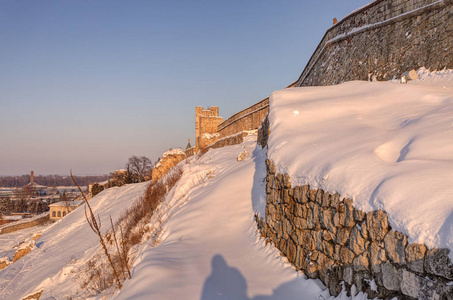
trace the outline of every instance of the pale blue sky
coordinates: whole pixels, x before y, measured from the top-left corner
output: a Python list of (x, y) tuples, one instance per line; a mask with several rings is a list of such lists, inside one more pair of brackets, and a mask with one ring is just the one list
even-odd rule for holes
[(74, 174), (97, 174), (108, 173), (123, 167), (130, 155), (145, 155), (155, 161), (163, 151), (173, 147), (186, 147), (188, 137), (194, 139), (194, 106), (219, 106), (221, 116), (226, 118), (296, 80), (334, 17), (340, 18), (371, 0), (268, 1), (264, 0), (238, 1), (103, 1), (40, 1), (0, 0), (0, 175), (19, 175), (34, 170), (36, 174), (67, 174), (72, 167)]

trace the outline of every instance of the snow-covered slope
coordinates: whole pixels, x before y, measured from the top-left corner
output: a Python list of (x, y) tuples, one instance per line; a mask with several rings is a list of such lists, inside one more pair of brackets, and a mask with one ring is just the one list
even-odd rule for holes
[[(36, 242), (36, 247), (24, 257), (0, 272), (0, 299), (21, 299), (28, 294), (44, 289), (41, 299), (53, 296), (57, 299), (62, 299), (73, 294), (80, 288), (74, 280), (75, 273), (70, 272), (76, 269), (75, 263), (81, 263), (92, 256), (99, 247), (99, 240), (89, 227), (85, 219), (83, 205), (62, 219), (50, 226)], [(115, 221), (127, 207), (142, 195), (146, 187), (146, 183), (130, 185), (119, 188), (109, 188), (90, 200), (93, 209), (100, 217), (104, 233), (108, 228), (110, 215)]]
[[(453, 250), (453, 74), (451, 70), (431, 73), (422, 68), (419, 72), (420, 79), (404, 84), (385, 82), (350, 82), (334, 86), (293, 88), (274, 92), (270, 99), (270, 120), (269, 157), (275, 162), (280, 173), (288, 173), (293, 186), (306, 184), (352, 198), (356, 208), (366, 211), (381, 209), (387, 211), (392, 228), (407, 234), (411, 242), (424, 243), (431, 247), (447, 247)], [(453, 259), (453, 251), (449, 254)]]
[[(318, 281), (308, 280), (294, 270), (278, 253), (273, 247), (266, 246), (256, 231), (253, 205), (257, 206), (264, 201), (265, 151), (256, 149), (256, 136), (247, 138), (245, 144), (211, 150), (198, 160), (184, 166), (184, 174), (172, 193), (166, 198), (166, 204), (175, 208), (170, 212), (162, 242), (156, 247), (144, 246), (133, 270), (133, 277), (114, 299), (300, 299), (313, 299), (323, 293), (323, 285)], [(236, 161), (237, 154), (247, 149), (251, 154), (243, 161)]]

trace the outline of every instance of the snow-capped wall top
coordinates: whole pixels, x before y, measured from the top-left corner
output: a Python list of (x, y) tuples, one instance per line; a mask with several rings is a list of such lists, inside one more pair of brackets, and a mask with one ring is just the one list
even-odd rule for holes
[(424, 70), (419, 70), (420, 79), (404, 84), (385, 82), (351, 82), (335, 86), (294, 88), (274, 92), (271, 97), (270, 112), (270, 132), (268, 155), (276, 164), (280, 173), (288, 173), (293, 186), (307, 184), (332, 192), (338, 192), (343, 196), (352, 198), (357, 208), (366, 211), (381, 209), (387, 211), (393, 229), (408, 234), (412, 242), (420, 242), (432, 247), (448, 247), (453, 250), (453, 120), (453, 81), (445, 81), (439, 86), (421, 86), (429, 80), (433, 84), (451, 75), (451, 69), (440, 73), (428, 73)]
[(174, 149), (167, 150), (167, 151), (163, 153), (162, 157), (170, 156), (171, 155), (185, 155), (185, 153), (183, 149), (181, 148), (172, 148)]

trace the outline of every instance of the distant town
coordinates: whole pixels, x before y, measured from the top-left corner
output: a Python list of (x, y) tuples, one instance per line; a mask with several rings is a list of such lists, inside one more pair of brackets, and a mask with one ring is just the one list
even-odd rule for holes
[[(69, 203), (77, 199), (80, 195), (80, 193), (70, 177), (58, 175), (36, 176), (32, 170), (30, 175), (14, 176), (6, 176), (0, 177), (0, 225), (3, 224), (13, 222), (49, 211), (51, 205), (60, 202), (65, 202)], [(89, 186), (95, 183), (108, 181), (109, 175), (98, 175), (96, 176), (75, 176), (76, 180), (84, 192), (89, 192)]]

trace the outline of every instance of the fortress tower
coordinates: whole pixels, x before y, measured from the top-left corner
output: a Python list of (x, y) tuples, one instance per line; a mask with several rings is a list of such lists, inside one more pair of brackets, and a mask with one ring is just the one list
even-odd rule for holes
[(195, 147), (197, 151), (215, 142), (219, 138), (219, 134), (217, 132), (217, 127), (223, 120), (223, 118), (219, 116), (219, 108), (216, 106), (209, 107), (205, 109), (198, 105), (195, 109), (195, 143), (196, 143)]

